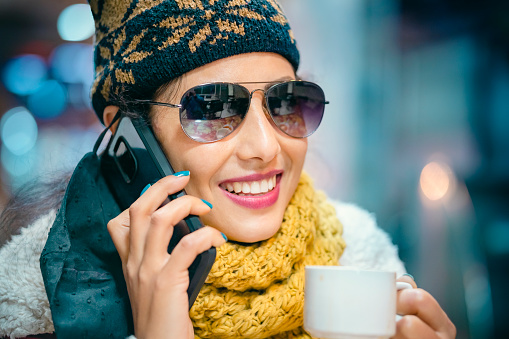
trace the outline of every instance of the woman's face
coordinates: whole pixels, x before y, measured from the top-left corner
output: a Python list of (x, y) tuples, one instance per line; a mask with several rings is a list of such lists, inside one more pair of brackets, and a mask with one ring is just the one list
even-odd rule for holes
[[(302, 169), (307, 148), (307, 139), (297, 139), (284, 134), (273, 123), (265, 111), (263, 91), (255, 91), (252, 97), (250, 108), (242, 124), (232, 133), (220, 141), (209, 143), (199, 143), (186, 136), (180, 125), (178, 109), (156, 106), (151, 113), (154, 131), (175, 171), (190, 170), (190, 180), (185, 189), (188, 194), (204, 199), (213, 204), (212, 211), (201, 218), (203, 223), (214, 227), (224, 233), (229, 239), (244, 242), (255, 242), (269, 238), (277, 232), (281, 224), (285, 209), (297, 186)], [(180, 99), (187, 89), (200, 84), (214, 82), (269, 82), (296, 78), (290, 63), (280, 55), (271, 53), (249, 53), (218, 60), (185, 74), (176, 94), (170, 92), (160, 94), (157, 100), (174, 103)], [(234, 193), (230, 190), (241, 187), (244, 192), (248, 189), (256, 192), (258, 187), (266, 193)], [(242, 84), (250, 90), (262, 89), (268, 84)], [(270, 189), (274, 178), (276, 183), (274, 188)]]

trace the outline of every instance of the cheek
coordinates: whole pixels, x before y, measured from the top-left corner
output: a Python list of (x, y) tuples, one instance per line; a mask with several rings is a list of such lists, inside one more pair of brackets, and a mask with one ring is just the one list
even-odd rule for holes
[(302, 144), (300, 146), (298, 151), (299, 155), (299, 158), (302, 164), (304, 163), (307, 152), (308, 147), (308, 143), (307, 139), (304, 139)]
[(288, 156), (288, 160), (291, 164), (290, 171), (288, 174), (288, 190), (284, 196), (285, 203), (288, 203), (295, 191), (299, 182), (300, 178), (303, 168), (307, 151), (307, 139), (293, 139), (286, 149)]
[(187, 163), (185, 156), (193, 146), (189, 139), (181, 129), (180, 122), (177, 114), (164, 114), (158, 112), (151, 116), (152, 126), (154, 133), (171, 165), (175, 172), (186, 170), (190, 170)]
[(210, 198), (210, 191), (209, 187), (210, 180), (224, 162), (227, 153), (224, 148), (217, 149), (218, 144), (204, 144), (198, 143), (190, 139), (182, 130), (178, 118), (165, 116), (156, 114), (152, 120), (154, 131), (171, 165), (175, 172), (187, 170), (191, 173), (190, 180), (185, 189), (188, 194), (200, 197), (205, 199)]
[(299, 175), (302, 170), (304, 163), (307, 151), (308, 146), (308, 142), (306, 138), (302, 139), (292, 139), (286, 147), (286, 152), (289, 156), (293, 168)]
[(226, 160), (218, 154), (209, 149), (208, 144), (197, 146), (188, 150), (179, 156), (180, 160), (179, 162), (180, 170), (189, 170), (191, 174), (189, 182), (185, 189), (188, 194), (207, 199), (211, 199), (211, 183), (214, 176), (219, 170), (221, 166)]

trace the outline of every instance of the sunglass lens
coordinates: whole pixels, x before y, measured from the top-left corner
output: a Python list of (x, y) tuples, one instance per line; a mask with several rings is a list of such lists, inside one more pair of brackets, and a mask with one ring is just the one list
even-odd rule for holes
[(273, 86), (266, 94), (268, 107), (274, 122), (282, 131), (291, 136), (301, 138), (309, 136), (317, 129), (321, 122), (323, 116), (325, 104), (325, 97), (322, 89), (317, 85), (313, 83), (304, 81), (291, 81)]
[(197, 86), (187, 91), (184, 95), (181, 101), (180, 117), (183, 130), (190, 138), (200, 142), (210, 142), (222, 139), (235, 130), (242, 121), (248, 110), (249, 102), (249, 92), (244, 88), (236, 84), (220, 83), (215, 84), (208, 84)]

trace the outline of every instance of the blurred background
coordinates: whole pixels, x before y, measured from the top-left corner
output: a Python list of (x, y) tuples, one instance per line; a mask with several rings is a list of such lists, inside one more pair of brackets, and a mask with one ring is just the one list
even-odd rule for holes
[[(315, 183), (333, 198), (356, 203), (374, 213), (381, 227), (392, 236), (409, 271), (421, 286), (433, 294), (457, 326), (459, 338), (509, 338), (509, 317), (505, 308), (509, 298), (509, 54), (509, 2), (502, 0), (319, 0), (281, 0), (298, 41), (302, 59), (300, 75), (322, 85), (330, 102), (321, 129), (311, 137), (306, 168), (315, 179)], [(57, 176), (69, 171), (92, 146), (102, 128), (91, 109), (89, 97), (93, 69), (92, 50), (93, 21), (86, 1), (0, 0), (0, 207), (25, 182), (39, 176)]]

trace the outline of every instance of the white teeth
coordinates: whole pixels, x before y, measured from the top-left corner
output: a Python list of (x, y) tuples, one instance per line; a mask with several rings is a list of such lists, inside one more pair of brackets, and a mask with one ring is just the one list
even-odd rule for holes
[(235, 193), (239, 193), (242, 192), (242, 186), (240, 182), (234, 182), (233, 186), (234, 188), (234, 190), (231, 190), (227, 189), (231, 192), (235, 191)]
[(231, 182), (221, 185), (222, 188), (230, 192), (235, 193), (242, 196), (248, 194), (260, 194), (266, 193), (272, 190), (276, 185), (276, 175), (271, 178), (267, 179), (263, 179), (259, 181), (243, 182)]
[(260, 192), (260, 183), (258, 182), (252, 182), (250, 186), (251, 186), (250, 189), (250, 193), (255, 194), (259, 194)]
[(231, 192), (235, 191), (234, 190), (234, 185), (231, 183), (227, 183), (226, 186), (227, 190)]
[(251, 193), (251, 186), (246, 182), (245, 181), (242, 185), (242, 193)]
[(269, 187), (268, 183), (266, 179), (264, 179), (261, 181), (260, 190), (262, 192), (268, 192), (269, 188)]

